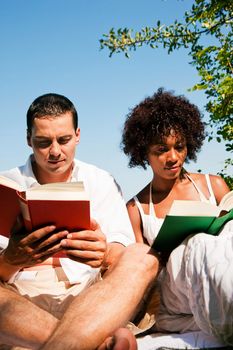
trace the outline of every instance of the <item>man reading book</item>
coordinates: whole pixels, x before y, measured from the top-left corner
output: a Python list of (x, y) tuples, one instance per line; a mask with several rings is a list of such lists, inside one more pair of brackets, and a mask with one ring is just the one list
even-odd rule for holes
[[(2, 250), (0, 257), (0, 276), (1, 280), (0, 295), (0, 343), (12, 346), (19, 346), (34, 349), (95, 349), (114, 348), (114, 340), (119, 349), (136, 349), (136, 343), (130, 332), (125, 329), (121, 329), (115, 333), (115, 338), (110, 338), (118, 328), (124, 326), (135, 314), (142, 298), (158, 272), (158, 259), (150, 253), (149, 247), (142, 244), (134, 244), (134, 236), (120, 189), (111, 175), (94, 166), (75, 159), (75, 151), (80, 139), (80, 133), (76, 109), (70, 100), (61, 95), (50, 93), (39, 97), (32, 103), (27, 112), (27, 142), (33, 152), (25, 165), (1, 173), (26, 189), (36, 185), (57, 182), (82, 181), (90, 199), (91, 224), (89, 229), (70, 232), (65, 229), (57, 231), (55, 225), (47, 224), (31, 232), (27, 232), (19, 217), (8, 240)], [(58, 258), (54, 254), (62, 250), (66, 253), (66, 257)]]

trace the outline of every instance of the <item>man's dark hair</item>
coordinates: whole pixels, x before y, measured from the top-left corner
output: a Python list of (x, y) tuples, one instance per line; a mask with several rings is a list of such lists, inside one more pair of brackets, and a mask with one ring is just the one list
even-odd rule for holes
[(187, 156), (185, 161), (196, 160), (196, 153), (200, 150), (205, 138), (205, 126), (201, 119), (201, 114), (197, 107), (189, 102), (188, 99), (182, 96), (174, 96), (172, 92), (168, 92), (161, 88), (151, 97), (147, 97), (140, 103), (130, 110), (125, 122), (122, 136), (121, 147), (126, 155), (129, 157), (129, 167), (142, 166), (145, 170), (149, 162), (147, 158), (149, 147), (164, 140), (168, 136), (172, 130), (186, 141), (187, 149)]
[(39, 96), (35, 99), (30, 106), (27, 112), (27, 131), (30, 135), (32, 129), (34, 118), (41, 118), (45, 116), (59, 116), (67, 112), (71, 112), (73, 118), (73, 122), (75, 130), (77, 129), (78, 125), (78, 115), (75, 107), (71, 101), (65, 96), (54, 93), (50, 93)]

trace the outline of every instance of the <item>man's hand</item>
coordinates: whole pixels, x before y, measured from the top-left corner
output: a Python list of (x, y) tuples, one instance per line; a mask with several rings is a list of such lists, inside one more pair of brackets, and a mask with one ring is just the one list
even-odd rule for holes
[(55, 253), (62, 250), (60, 242), (63, 238), (67, 236), (68, 231), (54, 232), (57, 227), (50, 225), (32, 232), (33, 233), (27, 233), (24, 228), (22, 228), (16, 232), (14, 231), (10, 237), (8, 247), (4, 250), (3, 255), (4, 262), (10, 265), (17, 266), (21, 269), (22, 268), (36, 265), (41, 263), (45, 260), (50, 257)]
[(91, 220), (91, 230), (85, 230), (77, 232), (69, 233), (66, 239), (61, 240), (61, 245), (69, 258), (76, 261), (86, 264), (94, 268), (101, 267), (107, 252), (107, 244), (105, 236), (100, 229), (100, 227), (95, 220)]

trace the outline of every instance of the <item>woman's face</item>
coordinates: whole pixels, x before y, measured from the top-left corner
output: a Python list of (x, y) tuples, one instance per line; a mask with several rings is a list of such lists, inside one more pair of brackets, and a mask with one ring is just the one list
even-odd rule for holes
[(148, 152), (148, 161), (155, 175), (165, 179), (170, 180), (178, 178), (180, 174), (182, 168), (187, 155), (187, 148), (185, 140), (181, 136), (171, 132), (169, 136), (159, 143), (151, 145)]

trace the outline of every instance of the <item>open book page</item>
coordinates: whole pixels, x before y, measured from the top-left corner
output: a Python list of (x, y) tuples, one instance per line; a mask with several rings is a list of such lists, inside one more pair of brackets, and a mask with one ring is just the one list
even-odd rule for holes
[(220, 212), (223, 210), (228, 211), (232, 209), (233, 207), (233, 191), (230, 191), (223, 197), (219, 205), (219, 206), (209, 203), (199, 201), (183, 200), (174, 200), (169, 212), (168, 215), (185, 216), (219, 216)]
[(18, 183), (11, 179), (4, 176), (0, 175), (0, 186), (2, 185), (6, 187), (11, 188), (18, 191), (22, 191), (24, 190)]
[(231, 191), (227, 193), (222, 199), (219, 205), (222, 209), (223, 210), (229, 211), (230, 210), (233, 208), (233, 191)]
[(221, 208), (215, 205), (208, 203), (199, 201), (183, 200), (174, 200), (169, 212), (168, 215), (175, 216), (218, 216), (221, 211)]
[(27, 190), (25, 196), (27, 200), (77, 200), (81, 199), (84, 200), (88, 200), (88, 197), (86, 192), (85, 191), (83, 182), (79, 181), (80, 182), (69, 182), (53, 183), (35, 186)]

